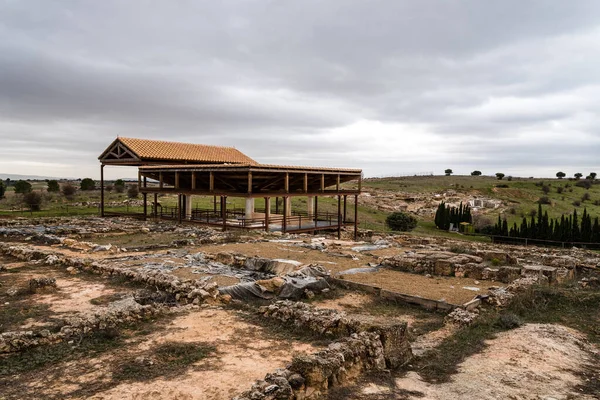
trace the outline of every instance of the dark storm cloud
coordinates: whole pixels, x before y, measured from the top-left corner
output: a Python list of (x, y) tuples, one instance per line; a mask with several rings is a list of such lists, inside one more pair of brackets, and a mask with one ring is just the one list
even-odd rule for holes
[(0, 0), (0, 138), (2, 142), (0, 172), (33, 173), (42, 166), (50, 174), (97, 174), (96, 157), (116, 135), (168, 139), (235, 146), (262, 162), (362, 166), (367, 174), (438, 172), (448, 167), (464, 173), (483, 168), (520, 170), (540, 167), (537, 171), (586, 167), (593, 168), (598, 151), (600, 88), (600, 1), (461, 1), (457, 0), (387, 1), (191, 1), (166, 2), (142, 1), (64, 1), (60, 2)]

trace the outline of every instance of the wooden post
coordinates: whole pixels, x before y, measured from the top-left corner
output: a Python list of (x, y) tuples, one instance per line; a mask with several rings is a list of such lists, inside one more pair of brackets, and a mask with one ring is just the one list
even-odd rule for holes
[(154, 217), (157, 218), (158, 216), (158, 193), (154, 193)]
[(143, 179), (143, 187), (146, 188), (147, 188), (147, 178), (144, 174)]
[(226, 215), (226, 210), (227, 206), (226, 203), (227, 197), (225, 196), (221, 196), (222, 202), (221, 212), (223, 223), (223, 231), (227, 231), (227, 227), (226, 222), (227, 224)]
[(215, 215), (217, 212), (217, 205), (216, 196), (213, 196), (214, 210)]
[(357, 241), (358, 237), (358, 195), (355, 195), (355, 204), (354, 223), (354, 240)]
[(101, 217), (104, 217), (105, 202), (104, 187), (104, 171), (103, 173), (104, 168), (104, 164), (101, 164), (101, 209), (100, 211)]
[(248, 186), (247, 193), (250, 194), (252, 193), (252, 173), (250, 170), (248, 173)]
[(282, 198), (284, 199), (283, 204), (283, 212), (282, 229), (282, 233), (285, 233), (287, 228), (287, 197), (285, 196)]
[(269, 230), (270, 210), (270, 197), (265, 197), (265, 231), (268, 232)]
[[(210, 192), (214, 192), (214, 173), (211, 171), (209, 174), (209, 190)], [(216, 203), (216, 195), (215, 197), (215, 205)]]
[(182, 195), (180, 194), (178, 194), (178, 205), (177, 210), (178, 218), (178, 222), (181, 223), (181, 217), (182, 199)]
[(314, 217), (315, 227), (318, 227), (318, 196), (315, 196), (314, 203)]
[(276, 202), (275, 213), (278, 214), (279, 214), (279, 203), (278, 201), (279, 197), (275, 197)]
[(338, 240), (341, 239), (341, 195), (338, 195), (337, 214), (337, 228)]
[(177, 190), (180, 186), (180, 178), (179, 173), (177, 170), (175, 173), (175, 187)]
[(194, 190), (196, 189), (196, 172), (194, 171), (192, 171), (191, 176), (191, 189)]
[(347, 220), (347, 195), (344, 195), (343, 212), (343, 223), (345, 224)]
[(163, 180), (163, 173), (161, 170), (159, 173), (159, 188), (162, 189), (163, 189), (164, 185)]
[(303, 188), (305, 193), (309, 192), (308, 191), (308, 173), (305, 173), (304, 176), (304, 183)]
[(147, 194), (145, 191), (143, 194), (143, 204), (144, 220), (148, 219), (147, 218)]
[(337, 174), (336, 185), (336, 189), (339, 193), (340, 187), (340, 183), (341, 179), (340, 178), (340, 174)]
[(289, 173), (286, 172), (285, 175), (285, 193), (289, 193)]
[(358, 191), (361, 192), (362, 186), (362, 173), (360, 177), (359, 176), (358, 187)]
[(141, 172), (138, 168), (138, 189), (141, 190), (142, 186), (142, 179)]
[(325, 174), (321, 174), (321, 192), (324, 192), (325, 190)]

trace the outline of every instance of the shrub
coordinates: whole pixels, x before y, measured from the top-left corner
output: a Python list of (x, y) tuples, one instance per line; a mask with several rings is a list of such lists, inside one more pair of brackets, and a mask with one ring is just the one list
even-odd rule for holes
[(4, 198), (6, 190), (6, 186), (2, 180), (0, 180), (0, 199)]
[(547, 205), (551, 204), (551, 201), (549, 197), (545, 196), (538, 198), (538, 203)]
[(95, 190), (95, 181), (90, 178), (85, 178), (81, 181), (80, 185), (80, 189), (83, 191)]
[(580, 187), (582, 187), (586, 189), (590, 189), (592, 185), (593, 184), (591, 180), (585, 179), (587, 180), (578, 181), (575, 185), (575, 186)]
[(31, 192), (32, 190), (32, 186), (29, 182), (21, 180), (18, 180), (14, 185), (14, 189), (15, 193), (21, 194), (25, 194)]
[(478, 170), (476, 170), (470, 173), (472, 174), (470, 175), (475, 176), (481, 176), (482, 174), (482, 172)]
[(529, 211), (528, 215), (532, 217), (535, 217), (537, 214), (537, 210), (533, 209)]
[(507, 184), (498, 184), (494, 186), (497, 188), (509, 188), (509, 185)]
[(502, 313), (498, 318), (496, 325), (503, 329), (514, 329), (520, 327), (523, 323), (520, 318), (516, 315), (512, 313)]
[(64, 196), (69, 199), (72, 199), (76, 192), (76, 187), (70, 183), (66, 183), (65, 185), (64, 183), (61, 190)]
[(567, 175), (563, 172), (560, 171), (556, 173), (557, 178), (560, 179), (562, 179)]
[(139, 191), (137, 185), (131, 185), (128, 187), (127, 196), (132, 199), (133, 199), (138, 197), (139, 193)]
[(579, 207), (581, 205), (581, 201), (577, 200), (575, 200), (572, 204), (577, 207)]
[(543, 185), (542, 188), (542, 190), (544, 194), (548, 194), (550, 191), (550, 186), (548, 185)]
[(60, 191), (60, 187), (57, 180), (48, 180), (47, 183), (47, 191), (50, 192), (58, 192)]
[(23, 199), (23, 203), (29, 207), (32, 211), (40, 211), (42, 202), (42, 195), (38, 192), (32, 191), (25, 194), (24, 193)]
[(104, 188), (106, 192), (111, 192), (113, 189), (114, 188), (113, 185), (106, 185), (105, 188)]
[(512, 176), (508, 176), (507, 179), (508, 181), (512, 181), (513, 177)]
[(557, 193), (561, 194), (562, 193), (563, 193), (564, 188), (562, 187), (557, 187), (556, 189)]
[(596, 206), (600, 206), (600, 200), (596, 200), (592, 203)]
[(505, 174), (503, 173), (498, 172), (498, 173), (495, 174), (497, 179), (500, 180), (502, 180), (504, 178)]
[(577, 172), (579, 173), (575, 173), (574, 176), (576, 180), (579, 180), (583, 175), (584, 174)]
[(114, 188), (117, 193), (123, 193), (125, 189), (125, 184), (123, 180), (121, 179), (117, 179), (114, 184)]
[(398, 231), (409, 231), (413, 229), (417, 226), (417, 222), (416, 218), (411, 215), (401, 212), (394, 212), (386, 217), (386, 224), (391, 230)]
[(444, 171), (446, 176), (450, 176), (453, 172), (452, 169), (447, 169)]
[(581, 199), (582, 203), (583, 202), (590, 200), (591, 197), (589, 193), (585, 192)]

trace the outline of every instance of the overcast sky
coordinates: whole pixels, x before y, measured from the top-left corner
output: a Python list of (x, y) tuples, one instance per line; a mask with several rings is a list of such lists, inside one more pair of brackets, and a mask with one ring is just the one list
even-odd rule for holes
[[(568, 175), (600, 170), (600, 1), (558, 0), (263, 0), (212, 1), (73, 0), (0, 0), (0, 173), (99, 178), (98, 155), (119, 135), (124, 136), (234, 146), (262, 163), (363, 168), (365, 176), (425, 173), (441, 174), (448, 167), (458, 174), (467, 174), (476, 169), (490, 175), (499, 172), (520, 176), (553, 176), (560, 169)], [(107, 176), (133, 175), (113, 166)]]

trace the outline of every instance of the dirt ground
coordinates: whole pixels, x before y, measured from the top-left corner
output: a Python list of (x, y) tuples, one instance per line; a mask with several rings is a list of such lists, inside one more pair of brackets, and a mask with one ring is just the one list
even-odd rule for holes
[[(246, 390), (256, 381), (275, 369), (285, 367), (295, 354), (318, 351), (319, 347), (309, 343), (283, 337), (244, 320), (236, 311), (217, 308), (205, 308), (178, 316), (166, 325), (156, 326), (154, 331), (143, 337), (134, 337), (124, 342), (119, 346), (98, 356), (82, 358), (76, 361), (56, 362), (45, 367), (19, 376), (18, 392), (10, 390), (3, 393), (7, 399), (29, 398), (118, 400), (149, 399), (163, 400), (172, 399), (207, 400), (228, 399)], [(121, 380), (115, 375), (117, 366), (125, 359), (138, 359), (152, 353), (153, 348), (165, 343), (201, 343), (214, 346), (215, 352), (207, 358), (189, 366), (177, 376), (138, 381), (129, 379)]]
[(347, 399), (375, 400), (395, 398), (405, 400), (445, 400), (449, 399), (474, 400), (502, 400), (506, 399), (529, 400), (574, 399), (591, 400), (600, 397), (582, 394), (576, 386), (585, 383), (578, 372), (590, 367), (597, 349), (586, 341), (584, 335), (572, 329), (560, 325), (544, 324), (528, 324), (519, 328), (501, 333), (494, 339), (487, 341), (487, 347), (480, 353), (470, 356), (459, 365), (459, 372), (447, 383), (434, 384), (423, 381), (417, 372), (411, 371), (391, 382), (373, 377), (361, 383), (352, 390), (347, 390)]

